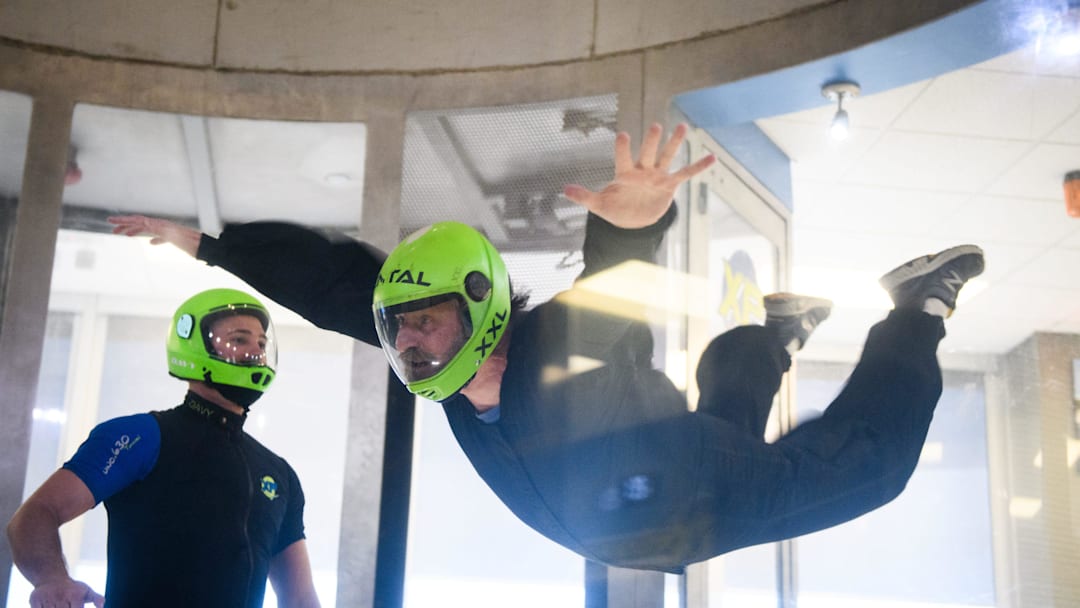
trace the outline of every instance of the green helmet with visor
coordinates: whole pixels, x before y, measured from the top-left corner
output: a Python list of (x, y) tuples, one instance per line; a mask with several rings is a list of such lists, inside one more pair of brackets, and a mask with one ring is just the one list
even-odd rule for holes
[(392, 368), (410, 392), (434, 401), (442, 401), (457, 393), (473, 378), (481, 364), (489, 358), (505, 332), (509, 320), (511, 299), (509, 279), (502, 257), (491, 243), (474, 228), (458, 222), (440, 222), (413, 233), (390, 253), (380, 271), (374, 292), (373, 309), (379, 338)]
[(245, 407), (255, 401), (268, 387), (274, 379), (277, 360), (277, 343), (273, 325), (267, 310), (257, 299), (240, 290), (221, 288), (201, 292), (188, 299), (176, 310), (167, 338), (168, 367), (170, 375), (181, 379), (203, 381), (213, 386), (229, 399)]

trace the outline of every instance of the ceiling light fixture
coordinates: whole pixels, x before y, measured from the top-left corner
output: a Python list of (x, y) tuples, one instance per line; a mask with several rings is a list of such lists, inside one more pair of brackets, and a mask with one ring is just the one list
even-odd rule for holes
[(822, 95), (832, 101), (837, 101), (837, 111), (832, 120), (830, 127), (830, 133), (834, 140), (845, 140), (849, 133), (850, 122), (848, 114), (843, 105), (845, 99), (857, 97), (861, 90), (858, 84), (850, 81), (838, 81), (824, 85), (821, 91)]
[(1064, 178), (1063, 188), (1067, 212), (1069, 216), (1080, 218), (1080, 170), (1075, 170), (1067, 173)]

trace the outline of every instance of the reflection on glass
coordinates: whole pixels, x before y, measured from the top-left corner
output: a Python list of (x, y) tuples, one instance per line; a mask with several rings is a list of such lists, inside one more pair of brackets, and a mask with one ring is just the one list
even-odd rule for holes
[[(63, 450), (63, 441), (67, 427), (68, 411), (64, 404), (69, 375), (68, 365), (71, 357), (75, 318), (71, 313), (53, 312), (46, 317), (46, 329), (33, 414), (33, 418), (23, 499), (27, 497), (56, 470), (57, 460)], [(33, 588), (13, 567), (9, 586), (8, 607), (24, 606)]]
[(405, 608), (425, 608), (431, 606), (474, 608), (584, 606), (584, 562), (580, 557), (545, 538), (522, 523), (503, 504), (479, 477), (458, 445), (438, 404), (420, 399), (417, 403), (416, 432), (409, 524), (409, 545), (407, 550)]
[(46, 321), (46, 331), (33, 413), (33, 423), (24, 494), (24, 499), (55, 470), (56, 457), (61, 450), (61, 443), (67, 419), (65, 404), (65, 389), (68, 377), (68, 366), (72, 345), (74, 316), (68, 313), (57, 312), (48, 314)]
[[(456, 220), (478, 227), (503, 255), (515, 288), (531, 293), (530, 304), (540, 304), (569, 286), (582, 269), (581, 246), (586, 212), (560, 195), (568, 182), (599, 189), (613, 174), (612, 152), (617, 99), (611, 95), (532, 104), (410, 113), (406, 121), (400, 217), (402, 236), (435, 221)], [(439, 405), (418, 401), (405, 582), (405, 606), (416, 608), (431, 606), (580, 606), (584, 604), (584, 559), (539, 535), (515, 517), (484, 484), (455, 441)]]
[(708, 194), (710, 237), (708, 246), (709, 288), (707, 299), (710, 316), (710, 335), (718, 335), (735, 326), (764, 323), (765, 315), (762, 297), (777, 290), (777, 246), (757, 231), (722, 200), (720, 196), (710, 190)]
[[(776, 291), (778, 268), (777, 246), (745, 220), (714, 191), (708, 190), (707, 201), (709, 211), (708, 272), (706, 296), (708, 314), (706, 331), (700, 333), (710, 338), (740, 325), (765, 323), (763, 295)], [(708, 606), (772, 607), (776, 605), (776, 549), (774, 545), (757, 545), (715, 558), (707, 562)], [(774, 410), (767, 433), (776, 434), (776, 414)]]

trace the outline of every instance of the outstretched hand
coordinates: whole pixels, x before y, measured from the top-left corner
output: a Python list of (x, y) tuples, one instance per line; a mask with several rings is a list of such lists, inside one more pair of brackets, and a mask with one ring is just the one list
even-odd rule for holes
[(668, 169), (684, 138), (687, 128), (685, 124), (679, 124), (661, 150), (660, 145), (663, 128), (655, 122), (647, 131), (641, 146), (637, 163), (633, 159), (629, 135), (623, 131), (617, 134), (615, 142), (615, 179), (597, 193), (578, 185), (567, 185), (563, 191), (566, 197), (607, 221), (622, 228), (640, 228), (654, 224), (666, 213), (680, 184), (710, 166), (715, 160), (714, 155), (708, 155), (674, 173), (669, 173)]
[(170, 243), (194, 257), (197, 252), (202, 233), (186, 226), (167, 220), (139, 215), (125, 215), (106, 218), (108, 222), (114, 225), (112, 233), (130, 236), (148, 235), (152, 237), (150, 242), (155, 245)]

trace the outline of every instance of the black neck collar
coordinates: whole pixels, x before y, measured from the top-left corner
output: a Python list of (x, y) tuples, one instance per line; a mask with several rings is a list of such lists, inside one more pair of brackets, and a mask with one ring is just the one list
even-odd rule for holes
[(242, 431), (247, 414), (240, 415), (230, 411), (200, 396), (190, 390), (186, 395), (182, 407), (186, 410), (214, 425), (232, 432)]

